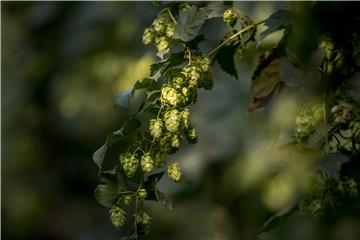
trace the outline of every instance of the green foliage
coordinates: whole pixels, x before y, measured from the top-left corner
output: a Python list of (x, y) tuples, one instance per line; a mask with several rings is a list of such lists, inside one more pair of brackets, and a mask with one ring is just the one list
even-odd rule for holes
[[(180, 164), (175, 161), (167, 161), (167, 156), (177, 152), (184, 144), (183, 138), (192, 145), (198, 141), (198, 131), (191, 122), (190, 106), (196, 103), (199, 89), (211, 90), (214, 85), (210, 70), (215, 59), (222, 69), (237, 79), (235, 55), (242, 53), (255, 38), (258, 24), (264, 23), (268, 28), (260, 34), (260, 39), (280, 29), (285, 29), (284, 34), (277, 46), (261, 54), (251, 80), (251, 87), (253, 98), (249, 105), (249, 111), (266, 106), (281, 93), (292, 95), (304, 94), (301, 110), (293, 120), (293, 132), (288, 144), (299, 152), (308, 153), (315, 150), (326, 156), (337, 154), (341, 156), (334, 161), (337, 173), (327, 174), (335, 169), (332, 162), (331, 170), (319, 165), (318, 167), (323, 175), (320, 182), (313, 182), (313, 191), (307, 192), (305, 198), (292, 207), (280, 212), (268, 220), (261, 228), (259, 233), (269, 232), (283, 223), (289, 216), (298, 211), (316, 217), (326, 215), (330, 207), (335, 205), (340, 208), (358, 200), (358, 180), (344, 173), (351, 167), (343, 168), (344, 164), (354, 164), (353, 161), (344, 161), (339, 159), (356, 159), (360, 152), (360, 105), (343, 90), (345, 80), (353, 76), (349, 72), (356, 72), (356, 65), (346, 64), (348, 59), (354, 57), (346, 54), (355, 46), (336, 44), (323, 33), (315, 37), (315, 43), (307, 57), (294, 48), (296, 44), (296, 24), (291, 12), (286, 10), (277, 11), (264, 21), (256, 23), (234, 7), (229, 9), (223, 5), (212, 3), (203, 5), (176, 4), (163, 8), (150, 26), (144, 30), (143, 40), (144, 44), (155, 43), (161, 61), (150, 65), (150, 76), (135, 83), (134, 87), (123, 93), (116, 95), (115, 101), (116, 105), (129, 110), (135, 91), (141, 89), (146, 96), (137, 112), (131, 114), (131, 118), (124, 122), (119, 131), (109, 135), (104, 145), (94, 153), (93, 159), (99, 168), (99, 176), (103, 175), (108, 180), (98, 186), (95, 192), (97, 200), (103, 205), (111, 208), (110, 213), (113, 224), (117, 229), (124, 224), (125, 212), (121, 209), (135, 201), (134, 213), (125, 215), (133, 224), (129, 238), (134, 238), (149, 231), (152, 219), (143, 209), (143, 202), (149, 200), (161, 202), (171, 210), (173, 205), (166, 195), (159, 190), (157, 186), (165, 171), (169, 179), (177, 183), (183, 178)], [(206, 20), (213, 17), (222, 17), (229, 30), (222, 41), (208, 54), (201, 53), (198, 46), (204, 39), (200, 31)], [(108, 149), (114, 146), (120, 146), (125, 138), (128, 144), (119, 149), (119, 160), (113, 171), (103, 173), (102, 165)], [(308, 92), (302, 92), (306, 85)], [(344, 132), (351, 134), (344, 137)]]
[(211, 11), (207, 9), (203, 8), (198, 8), (195, 6), (191, 6), (191, 7), (185, 10), (180, 12), (179, 15), (176, 26), (175, 31), (174, 37), (181, 40), (185, 42), (189, 42), (189, 41), (194, 39), (198, 34), (201, 28), (208, 16)]
[(262, 39), (274, 32), (279, 31), (277, 30), (285, 29), (289, 27), (293, 24), (293, 19), (292, 12), (288, 10), (281, 10), (274, 12), (267, 20), (266, 18), (264, 25), (268, 27), (266, 30), (262, 32), (260, 36)]
[(131, 100), (134, 95), (134, 91), (133, 88), (131, 88), (126, 91), (121, 93), (116, 94), (114, 97), (114, 101), (116, 106), (126, 109), (128, 109), (130, 108)]
[(237, 44), (225, 46), (217, 52), (215, 58), (219, 64), (222, 70), (233, 76), (237, 79), (238, 79), (238, 76), (235, 65), (235, 60), (234, 58), (240, 43), (237, 43)]

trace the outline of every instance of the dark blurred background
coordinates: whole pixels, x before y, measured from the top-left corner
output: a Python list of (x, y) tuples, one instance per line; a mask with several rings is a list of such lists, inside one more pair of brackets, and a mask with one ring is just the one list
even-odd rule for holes
[[(154, 46), (146, 47), (141, 43), (143, 29), (150, 25), (160, 8), (149, 2), (1, 2), (2, 119), (2, 221), (1, 232), (3, 239), (116, 239), (123, 233), (115, 231), (108, 219), (107, 210), (97, 203), (94, 197), (94, 190), (98, 182), (96, 165), (92, 161), (92, 153), (104, 143), (106, 134), (119, 128), (126, 115), (114, 107), (113, 95), (128, 88), (136, 81), (148, 75), (148, 67), (156, 60)], [(181, 184), (173, 184), (165, 177), (160, 183), (160, 189), (169, 194), (174, 203), (174, 211), (169, 211), (159, 203), (148, 203), (147, 210), (153, 218), (153, 227), (146, 239), (253, 239), (259, 226), (272, 214), (293, 201), (291, 197), (297, 185), (282, 185), (281, 195), (271, 186), (258, 186), (258, 180), (266, 175), (267, 168), (274, 165), (272, 160), (261, 151), (268, 124), (266, 120), (270, 114), (273, 120), (270, 124), (283, 124), (279, 118), (282, 112), (258, 111), (247, 117), (247, 105), (250, 99), (250, 80), (257, 56), (265, 49), (275, 45), (282, 33), (271, 35), (255, 52), (255, 44), (246, 52), (247, 60), (243, 65), (238, 65), (239, 81), (224, 73), (215, 65), (213, 72), (215, 83), (214, 89), (210, 92), (201, 91), (198, 102), (192, 109), (192, 119), (200, 134), (199, 144), (187, 147), (171, 158), (178, 159), (184, 171)], [(238, 7), (256, 21), (263, 20), (277, 9), (289, 9), (289, 2), (237, 2)], [(202, 30), (208, 40), (200, 46), (206, 52), (215, 47), (226, 30), (221, 18), (208, 21)], [(294, 103), (290, 101), (283, 107), (290, 109)], [(300, 169), (289, 168), (289, 176)]]

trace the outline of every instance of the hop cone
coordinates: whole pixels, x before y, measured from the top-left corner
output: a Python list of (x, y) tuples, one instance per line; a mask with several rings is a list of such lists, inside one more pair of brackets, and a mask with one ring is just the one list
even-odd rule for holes
[(179, 130), (181, 118), (179, 111), (177, 109), (173, 109), (166, 112), (165, 111), (164, 118), (165, 126), (168, 131), (174, 133), (178, 132)]
[(179, 164), (176, 162), (173, 161), (169, 163), (167, 168), (167, 172), (170, 179), (175, 182), (179, 182), (181, 177), (181, 170)]
[(151, 172), (153, 170), (154, 164), (153, 159), (151, 157), (149, 153), (147, 153), (143, 155), (141, 159), (141, 166), (143, 171), (147, 173)]
[(136, 221), (138, 224), (147, 225), (151, 224), (151, 218), (148, 214), (144, 212), (139, 212), (141, 213), (138, 213), (136, 217)]
[(125, 153), (120, 155), (120, 161), (125, 172), (128, 177), (132, 177), (135, 173), (138, 165), (138, 161), (136, 157), (133, 155), (129, 153)]
[(181, 102), (181, 98), (177, 91), (173, 88), (167, 85), (166, 85), (162, 87), (161, 92), (160, 100), (162, 105), (166, 105), (175, 107), (178, 106)]
[(164, 125), (162, 120), (160, 119), (151, 119), (149, 125), (150, 135), (151, 133), (152, 137), (156, 139), (161, 137), (162, 133), (163, 133), (163, 129)]
[(198, 138), (198, 134), (196, 129), (192, 127), (190, 127), (186, 132), (186, 138), (189, 143), (194, 144), (197, 142)]
[(185, 109), (180, 112), (182, 123), (185, 129), (186, 127), (186, 129), (189, 128), (190, 124), (190, 117), (189, 119), (190, 114), (188, 109)]
[(110, 219), (115, 228), (119, 229), (119, 228), (123, 226), (125, 222), (125, 214), (124, 210), (120, 207), (116, 205), (112, 206), (109, 212), (110, 216)]
[(163, 166), (165, 162), (165, 154), (159, 151), (159, 152), (156, 153), (154, 159), (154, 165), (159, 168), (163, 167)]

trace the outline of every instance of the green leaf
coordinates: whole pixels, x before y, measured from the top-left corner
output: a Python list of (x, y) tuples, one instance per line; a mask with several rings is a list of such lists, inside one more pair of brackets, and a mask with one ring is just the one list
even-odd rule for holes
[(164, 175), (164, 171), (157, 173), (151, 175), (147, 177), (147, 179), (144, 183), (145, 188), (148, 190), (154, 190), (156, 186), (156, 185), (160, 180), (163, 176)]
[(155, 98), (158, 94), (159, 96), (161, 92), (160, 90), (153, 90), (155, 91), (146, 92), (148, 100), (149, 98), (150, 100), (150, 98), (155, 96)]
[(154, 84), (155, 84), (155, 80), (151, 78), (145, 78), (140, 81), (137, 81), (134, 86), (135, 91), (136, 90), (141, 89), (146, 89), (150, 87)]
[(93, 160), (98, 167), (100, 169), (101, 169), (103, 161), (104, 160), (107, 148), (107, 143), (105, 143), (105, 144), (101, 146), (98, 150), (95, 151), (92, 158), (93, 158)]
[(156, 192), (156, 185), (160, 180), (164, 174), (164, 172), (159, 172), (161, 173), (158, 173), (148, 176), (146, 181), (144, 182), (144, 186), (148, 193), (146, 199), (148, 200), (152, 200), (157, 201)]
[(228, 6), (223, 2), (215, 2), (217, 1), (210, 3), (205, 6), (205, 9), (209, 11), (209, 13), (207, 17), (208, 19), (213, 18), (223, 17), (223, 14), (229, 6)]
[(110, 184), (109, 182), (108, 184), (104, 184), (98, 185), (96, 189), (95, 190), (95, 197), (98, 202), (102, 205), (106, 207), (111, 207), (116, 199), (120, 192), (118, 188), (115, 184)]
[(268, 27), (267, 29), (260, 34), (260, 38), (263, 39), (272, 33), (278, 31), (278, 30), (286, 28), (292, 25), (292, 20), (293, 22), (292, 15), (292, 11), (286, 10), (279, 10), (275, 12), (266, 19), (264, 25)]
[(219, 64), (222, 70), (234, 77), (238, 80), (238, 77), (235, 65), (235, 62), (234, 57), (236, 53), (238, 47), (240, 43), (236, 43), (235, 45), (228, 45), (223, 47), (219, 50), (215, 56), (215, 58)]
[(104, 158), (108, 149), (109, 148), (120, 141), (121, 140), (125, 137), (119, 134), (109, 134), (104, 144), (99, 149), (95, 151), (92, 158), (96, 165), (98, 166), (99, 170), (101, 170)]
[(162, 71), (162, 69), (167, 62), (167, 60), (163, 61), (161, 61), (153, 64), (151, 65), (150, 66), (150, 76), (152, 76), (152, 77), (157, 74), (161, 69)]
[(134, 95), (134, 89), (132, 88), (130, 88), (126, 91), (121, 93), (116, 94), (114, 97), (114, 101), (116, 106), (126, 109), (130, 109), (130, 106), (131, 100)]
[(304, 82), (304, 75), (302, 70), (291, 62), (289, 58), (282, 58), (280, 61), (279, 68), (280, 79), (284, 82), (286, 86), (293, 87), (297, 87), (303, 84)]
[(122, 135), (126, 136), (131, 134), (132, 133), (138, 128), (142, 125), (141, 124), (140, 120), (136, 119), (137, 118), (133, 118), (131, 119), (126, 121), (123, 125), (121, 129)]
[(208, 17), (211, 12), (211, 9), (202, 8), (198, 8), (195, 6), (191, 6), (190, 8), (184, 11), (180, 12), (175, 30), (174, 37), (175, 39), (179, 39), (185, 42), (187, 42), (195, 38), (198, 34), (201, 28), (205, 21)]
[(177, 76), (182, 73), (183, 69), (181, 68), (171, 67), (173, 68), (169, 68), (163, 73), (163, 77), (168, 78), (166, 79), (171, 79), (175, 76)]
[(115, 166), (115, 167), (109, 170), (105, 171), (99, 171), (98, 175), (101, 183), (106, 184), (110, 182), (116, 182), (117, 178), (118, 165)]
[(162, 72), (166, 71), (168, 68), (179, 65), (185, 62), (186, 60), (184, 57), (184, 51), (179, 51), (181, 52), (172, 53), (169, 57), (168, 59), (155, 63), (150, 66), (150, 75), (156, 82), (161, 76)]
[(332, 153), (330, 154), (325, 156), (319, 164), (317, 169), (325, 171), (331, 176), (334, 177), (338, 177), (339, 172), (342, 164), (346, 162), (349, 162), (349, 158), (345, 155), (340, 153)]
[(293, 207), (288, 209), (286, 209), (278, 213), (273, 216), (263, 224), (258, 233), (258, 234), (265, 233), (271, 231), (276, 228), (280, 226), (283, 222), (285, 222), (288, 217), (289, 217), (297, 211), (298, 211), (298, 206)]

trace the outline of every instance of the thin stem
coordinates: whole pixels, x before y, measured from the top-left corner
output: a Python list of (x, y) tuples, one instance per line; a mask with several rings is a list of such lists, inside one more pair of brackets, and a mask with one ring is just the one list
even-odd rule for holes
[(134, 151), (134, 153), (138, 151), (139, 150), (144, 154), (146, 153), (139, 147)]
[[(137, 220), (136, 218), (138, 214), (139, 206), (139, 198), (137, 194), (136, 198), (135, 207), (135, 211), (134, 218), (135, 218), (134, 222), (135, 238), (138, 239), (137, 226)], [(138, 188), (136, 193), (138, 193), (140, 189), (141, 189), (144, 182), (144, 175), (142, 175), (140, 181)]]
[(134, 227), (135, 235), (135, 239), (138, 239), (137, 222), (137, 218), (136, 220), (138, 209), (138, 196), (136, 196), (135, 208), (134, 221)]
[(157, 116), (157, 118), (158, 120), (161, 113), (163, 106), (161, 106), (159, 110)]
[(215, 54), (216, 52), (217, 51), (226, 44), (234, 39), (241, 34), (265, 22), (265, 20), (262, 20), (262, 21), (250, 25), (236, 33), (231, 36), (223, 42), (220, 44), (208, 54), (207, 54), (209, 57)]
[(169, 8), (167, 8), (168, 14), (169, 12), (170, 17), (175, 24), (177, 24), (177, 23)]
[(324, 125), (325, 141), (325, 152), (327, 156), (328, 154), (328, 140), (327, 125), (327, 121), (326, 116), (327, 118), (326, 111), (326, 102), (324, 99), (323, 104), (323, 111)]

